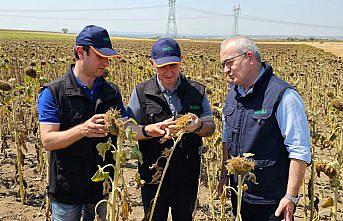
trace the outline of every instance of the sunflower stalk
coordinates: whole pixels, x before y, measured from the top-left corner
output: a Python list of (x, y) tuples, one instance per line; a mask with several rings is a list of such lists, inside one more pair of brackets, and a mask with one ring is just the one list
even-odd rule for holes
[[(214, 205), (214, 201), (212, 191), (212, 187), (211, 176), (207, 176), (209, 189), (210, 190), (209, 193), (210, 206), (209, 204), (211, 211), (211, 213), (213, 220), (216, 220), (215, 210)], [(206, 168), (207, 172), (208, 175), (210, 171), (209, 170), (210, 163), (208, 160), (207, 163), (208, 164)]]
[(235, 221), (242, 221), (241, 214), (241, 206), (243, 194), (243, 180), (242, 175), (239, 174), (238, 177), (238, 184), (237, 188), (238, 186), (237, 193), (238, 191), (237, 200), (237, 213)]
[[(103, 182), (104, 188), (104, 194), (108, 193), (111, 186), (111, 191), (109, 195), (109, 199), (100, 201), (96, 206), (98, 209), (99, 204), (107, 202), (107, 209), (106, 220), (113, 221), (120, 220), (126, 220), (129, 214), (129, 207), (126, 202), (122, 195), (121, 187), (119, 187), (119, 181), (121, 181), (124, 189), (124, 193), (127, 193), (126, 187), (124, 179), (124, 175), (121, 166), (122, 163), (126, 162), (126, 156), (124, 148), (124, 140), (128, 139), (129, 142), (131, 142), (134, 135), (130, 127), (126, 127), (128, 122), (137, 123), (132, 119), (125, 120), (120, 117), (120, 113), (116, 110), (111, 109), (106, 112), (105, 121), (105, 125), (109, 132), (113, 135), (117, 136), (117, 142), (115, 147), (112, 143), (112, 139), (110, 137), (106, 143), (98, 143), (97, 148), (99, 153), (105, 161), (106, 152), (110, 150), (112, 146), (115, 151), (112, 151), (115, 164), (108, 164), (102, 167), (98, 166), (98, 170), (92, 178), (92, 181), (97, 182)], [(104, 170), (109, 167), (112, 167), (114, 171), (114, 175), (113, 180), (109, 173)], [(125, 213), (124, 215), (123, 208), (124, 203), (125, 205)], [(99, 220), (99, 216), (95, 210), (96, 215)], [(136, 155), (140, 155), (139, 154), (136, 149)], [(130, 159), (136, 159), (135, 157)], [(110, 181), (110, 184), (107, 182)]]
[(15, 145), (17, 153), (17, 167), (19, 179), (19, 183), (20, 187), (19, 186), (20, 192), (21, 201), (24, 205), (25, 201), (25, 193), (23, 179), (22, 164), (21, 166), (22, 158), (22, 153), (20, 149), (19, 137), (17, 127), (15, 123), (16, 122), (17, 122), (15, 106), (15, 104), (12, 100), (12, 106), (13, 108), (12, 113), (12, 117), (14, 124), (14, 129)]
[(117, 206), (117, 194), (118, 190), (117, 190), (120, 172), (120, 163), (121, 165), (120, 158), (120, 154), (123, 148), (123, 141), (125, 138), (124, 134), (119, 130), (117, 138), (117, 150), (115, 156), (115, 168), (114, 179), (112, 183), (112, 189), (111, 204), (112, 212), (110, 218), (111, 221), (115, 221), (117, 216), (116, 212), (117, 213), (119, 213), (119, 208), (117, 212), (116, 208)]
[(172, 148), (170, 149), (170, 153), (167, 159), (166, 164), (163, 170), (160, 182), (159, 183), (158, 188), (156, 192), (152, 206), (149, 217), (149, 221), (152, 221), (154, 211), (161, 187), (167, 170), (172, 156), (175, 149), (178, 143), (181, 139), (184, 133), (185, 132), (183, 132), (179, 134), (176, 140), (173, 138), (172, 138), (174, 143), (173, 144)]
[(237, 185), (237, 189), (233, 188), (234, 187), (229, 186), (237, 196), (237, 211), (235, 221), (242, 221), (241, 212), (241, 206), (243, 194), (243, 192), (247, 190), (247, 185), (243, 183), (247, 180), (257, 184), (256, 180), (256, 176), (250, 171), (254, 169), (255, 162), (251, 159), (247, 158), (255, 155), (254, 154), (248, 153), (244, 153), (243, 156), (233, 157), (227, 161), (226, 167), (228, 171), (229, 174), (233, 174), (237, 176), (238, 181)]

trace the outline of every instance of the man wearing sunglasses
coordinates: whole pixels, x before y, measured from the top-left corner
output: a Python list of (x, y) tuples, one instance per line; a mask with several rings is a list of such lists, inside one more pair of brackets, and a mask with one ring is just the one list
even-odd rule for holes
[[(224, 165), (227, 159), (233, 156), (241, 156), (245, 153), (252, 153), (255, 164), (253, 172), (256, 177), (257, 184), (246, 181), (248, 188), (243, 195), (241, 215), (244, 221), (284, 220), (289, 221), (293, 220), (293, 214), (299, 198), (298, 192), (304, 177), (306, 165), (311, 162), (310, 147), (310, 135), (303, 102), (298, 92), (289, 84), (279, 78), (274, 74), (271, 66), (261, 60), (260, 52), (253, 41), (245, 37), (236, 37), (225, 40), (221, 45), (220, 58), (224, 72), (232, 82), (225, 103), (223, 111), (223, 154), (222, 173), (219, 183), (219, 192), (221, 192), (224, 185), (230, 183), (231, 187), (237, 188), (237, 176), (228, 174)], [(236, 217), (237, 196), (231, 191), (231, 198), (233, 205), (233, 212)]]

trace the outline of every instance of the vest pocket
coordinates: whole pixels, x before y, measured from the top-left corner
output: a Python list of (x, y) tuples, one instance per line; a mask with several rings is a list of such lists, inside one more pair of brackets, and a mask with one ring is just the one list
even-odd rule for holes
[(165, 120), (161, 115), (165, 115), (162, 112), (163, 110), (161, 106), (152, 106), (148, 105), (146, 108), (146, 114), (147, 124), (149, 124), (159, 122)]
[(251, 171), (255, 174), (256, 178), (256, 182), (259, 184), (254, 184), (250, 182), (248, 182), (248, 192), (252, 194), (261, 195), (263, 196), (268, 194), (269, 193), (274, 192), (278, 192), (277, 189), (281, 188), (280, 185), (281, 185), (280, 181), (282, 180), (281, 177), (286, 176), (288, 175), (286, 174), (280, 174), (280, 172), (277, 167), (276, 162), (275, 160), (265, 159), (267, 160), (255, 160), (255, 166), (253, 171)]
[(233, 106), (229, 106), (224, 108), (223, 113), (224, 114), (226, 127), (227, 135), (228, 140), (231, 141), (233, 136), (233, 128), (234, 120), (235, 120), (233, 115), (235, 108)]
[(57, 194), (75, 196), (82, 196), (82, 194), (85, 194), (85, 190), (84, 190), (87, 185), (87, 183), (85, 183), (85, 180), (82, 175), (85, 172), (82, 172), (82, 162), (80, 158), (70, 157), (70, 158), (59, 160), (56, 163), (57, 168), (56, 181), (56, 190)]
[[(252, 136), (252, 137), (261, 136), (268, 136), (275, 133), (275, 130), (273, 126), (273, 110), (271, 109), (264, 109), (260, 110), (255, 110), (249, 111), (247, 116), (246, 121), (244, 128), (245, 133)], [(274, 117), (274, 118), (276, 122), (275, 115)]]

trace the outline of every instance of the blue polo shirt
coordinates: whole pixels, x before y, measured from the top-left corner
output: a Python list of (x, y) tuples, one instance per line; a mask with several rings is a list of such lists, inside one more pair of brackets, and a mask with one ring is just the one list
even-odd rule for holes
[[(52, 93), (49, 88), (44, 88), (40, 94), (39, 93), (37, 109), (38, 107), (38, 116), (40, 124), (60, 124), (60, 121), (58, 108)], [(101, 79), (100, 78), (96, 78), (92, 89), (90, 89), (82, 82), (76, 77), (75, 78), (80, 88), (81, 88), (84, 94), (88, 97), (95, 103), (98, 97), (99, 90), (103, 83)], [(121, 94), (119, 98), (120, 100), (120, 110), (122, 114), (122, 117), (126, 117), (126, 110), (124, 104), (123, 105)]]

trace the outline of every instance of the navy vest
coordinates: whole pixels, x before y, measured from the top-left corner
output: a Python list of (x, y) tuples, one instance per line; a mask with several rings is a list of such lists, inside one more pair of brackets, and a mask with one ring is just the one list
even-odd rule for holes
[[(110, 163), (114, 163), (112, 154), (108, 151), (104, 163), (95, 146), (100, 142), (106, 142), (109, 137), (101, 138), (89, 138), (85, 137), (66, 148), (50, 152), (50, 168), (49, 187), (48, 192), (50, 197), (60, 203), (71, 204), (96, 203), (103, 198), (102, 191), (102, 182), (92, 183), (91, 178), (97, 170), (97, 165), (104, 165)], [(65, 75), (50, 83), (46, 86), (51, 90), (58, 107), (61, 122), (60, 127), (60, 131), (66, 130), (72, 127), (84, 122), (96, 114), (104, 113), (112, 107), (120, 109), (119, 98), (119, 91), (116, 85), (107, 82), (102, 78), (102, 84), (96, 102), (92, 102), (90, 98), (86, 96), (78, 85), (74, 75), (70, 68)], [(112, 137), (112, 141), (116, 144), (116, 137)]]
[[(184, 135), (175, 150), (171, 159), (163, 185), (164, 187), (169, 186), (173, 189), (177, 186), (181, 188), (188, 186), (192, 183), (196, 183), (198, 179), (200, 171), (200, 161), (199, 148), (202, 144), (202, 138), (195, 133), (189, 133)], [(137, 85), (136, 90), (143, 113), (142, 125), (146, 125), (159, 122), (172, 117), (172, 113), (166, 100), (158, 85), (156, 76), (147, 81)], [(181, 101), (182, 109), (179, 114), (193, 113), (199, 116), (203, 111), (202, 102), (205, 91), (205, 87), (197, 82), (189, 80), (181, 76), (181, 83), (176, 92)], [(148, 168), (161, 156), (163, 149), (172, 147), (172, 141), (170, 140), (161, 145), (159, 142), (159, 137), (150, 139), (139, 141), (139, 148), (143, 155), (143, 164), (139, 166), (139, 172), (142, 180), (145, 180), (148, 184), (151, 180), (153, 175), (156, 171), (155, 169), (151, 170)]]
[[(288, 153), (275, 116), (279, 103), (284, 93), (287, 88), (293, 87), (273, 74), (273, 70), (268, 64), (262, 63), (266, 70), (261, 77), (255, 84), (253, 88), (253, 92), (243, 97), (239, 94), (235, 85), (231, 85), (228, 93), (223, 111), (225, 117), (226, 127), (228, 134), (228, 139), (227, 144), (229, 156), (240, 156), (244, 153), (254, 153), (255, 167), (252, 172), (256, 175), (258, 185), (247, 181), (248, 188), (243, 197), (246, 202), (257, 204), (274, 204), (279, 202), (286, 192), (288, 178), (288, 174), (290, 161), (288, 157)], [(233, 187), (237, 187), (237, 177), (231, 175), (230, 180)]]

